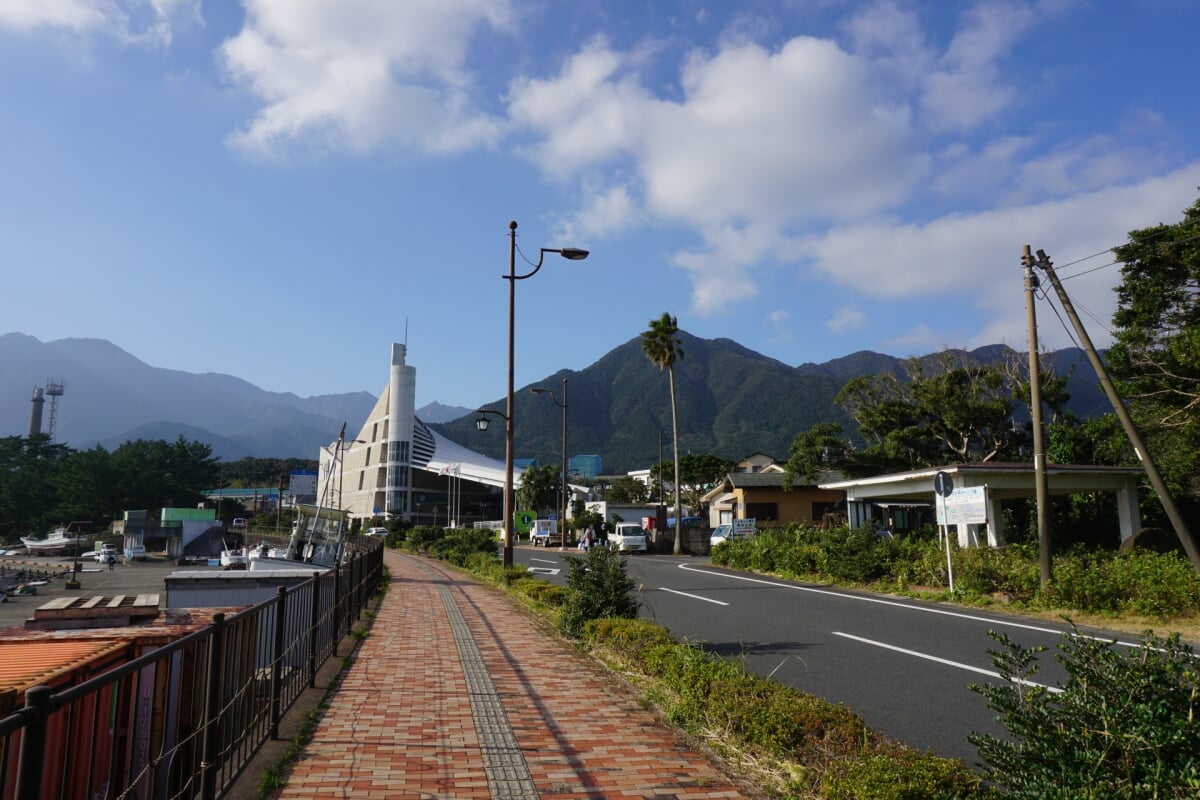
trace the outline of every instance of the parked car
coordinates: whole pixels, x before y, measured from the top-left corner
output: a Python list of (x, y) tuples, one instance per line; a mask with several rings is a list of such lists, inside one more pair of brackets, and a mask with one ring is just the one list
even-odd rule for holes
[(719, 544), (728, 541), (742, 540), (754, 535), (756, 531), (756, 519), (739, 519), (732, 522), (719, 525), (714, 529), (710, 537), (710, 546), (714, 547)]
[(390, 531), (385, 527), (369, 527), (364, 533), (365, 536), (378, 537), (386, 537)]

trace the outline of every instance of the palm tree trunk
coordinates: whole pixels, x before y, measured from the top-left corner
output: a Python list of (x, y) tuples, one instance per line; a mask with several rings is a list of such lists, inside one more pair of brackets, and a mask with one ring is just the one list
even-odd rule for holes
[(668, 367), (671, 401), (673, 435), (674, 471), (674, 501), (676, 513), (675, 538), (673, 552), (676, 556), (682, 554), (682, 511), (680, 500), (679, 458), (678, 437), (678, 429), (676, 407), (676, 396), (673, 367)]

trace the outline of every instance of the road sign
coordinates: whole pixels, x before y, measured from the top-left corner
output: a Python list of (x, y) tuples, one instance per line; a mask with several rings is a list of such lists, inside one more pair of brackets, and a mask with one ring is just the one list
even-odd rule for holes
[(935, 475), (934, 484), (935, 492), (942, 497), (947, 497), (953, 492), (954, 488), (953, 481), (950, 475), (944, 471), (940, 471)]

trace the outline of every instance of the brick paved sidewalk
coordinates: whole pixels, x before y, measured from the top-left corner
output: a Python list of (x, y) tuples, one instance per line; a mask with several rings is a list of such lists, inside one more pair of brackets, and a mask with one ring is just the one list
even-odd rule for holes
[(390, 551), (385, 556), (392, 580), (369, 635), (346, 673), (303, 756), (290, 770), (282, 798), (581, 798), (740, 798), (742, 794), (639, 704), (629, 691), (567, 644), (539, 629), (537, 621), (502, 593), (442, 568), (437, 562)]

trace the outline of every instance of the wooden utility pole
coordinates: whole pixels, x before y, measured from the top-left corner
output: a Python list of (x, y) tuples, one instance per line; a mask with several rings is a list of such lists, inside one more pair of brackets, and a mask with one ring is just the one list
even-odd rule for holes
[(1035, 481), (1036, 510), (1039, 550), (1040, 585), (1045, 588), (1052, 578), (1052, 555), (1048, 529), (1048, 484), (1046, 468), (1040, 381), (1040, 373), (1034, 291), (1040, 283), (1033, 271), (1033, 259), (1030, 245), (1024, 245), (1022, 258), (1028, 331), (1031, 426), (1033, 439), (1033, 461)]
[(1099, 379), (1104, 390), (1145, 472), (1189, 559), (1196, 570), (1200, 572), (1200, 553), (1157, 468), (1095, 349), (1072, 304), (1053, 269), (1053, 265), (1043, 250), (1038, 249), (1036, 266), (1046, 273), (1063, 307), (1078, 335), (1082, 346)]

